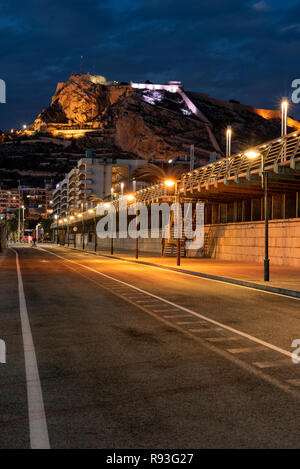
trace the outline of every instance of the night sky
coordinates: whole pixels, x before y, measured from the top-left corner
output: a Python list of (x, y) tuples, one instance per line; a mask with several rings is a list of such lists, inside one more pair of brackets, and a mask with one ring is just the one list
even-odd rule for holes
[[(58, 81), (65, 81), (73, 71), (80, 72), (80, 55), (84, 56), (84, 71), (104, 75), (108, 80), (164, 82), (168, 80), (181, 80), (186, 90), (199, 91), (221, 99), (235, 99), (243, 103), (266, 108), (277, 108), (282, 96), (291, 97), (291, 80), (300, 77), (299, 57), (300, 53), (300, 2), (295, 0), (264, 0), (260, 1), (226, 0), (64, 0), (25, 0), (1, 1), (0, 33), (1, 39), (0, 78), (7, 82), (7, 104), (0, 104), (0, 129), (19, 128), (25, 123), (31, 123), (40, 111), (48, 106)], [(300, 104), (294, 104), (290, 110), (290, 115), (300, 118)]]

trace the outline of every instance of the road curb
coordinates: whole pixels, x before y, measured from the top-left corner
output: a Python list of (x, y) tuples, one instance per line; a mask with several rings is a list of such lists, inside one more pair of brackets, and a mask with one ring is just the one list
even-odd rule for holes
[(278, 287), (258, 284), (254, 282), (245, 281), (237, 279), (209, 274), (198, 272), (193, 271), (177, 267), (167, 266), (163, 264), (155, 263), (151, 262), (125, 258), (114, 255), (92, 252), (87, 251), (74, 248), (69, 248), (69, 249), (93, 255), (98, 256), (115, 259), (127, 262), (135, 263), (160, 268), (166, 270), (184, 273), (188, 275), (217, 281), (235, 285), (238, 285), (254, 289), (278, 294), (294, 298), (300, 298), (300, 291), (286, 289)]

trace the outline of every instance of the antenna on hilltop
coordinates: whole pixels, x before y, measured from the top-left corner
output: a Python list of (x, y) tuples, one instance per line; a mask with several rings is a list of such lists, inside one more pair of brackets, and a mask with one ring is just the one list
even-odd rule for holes
[(80, 59), (80, 73), (82, 76), (83, 72), (84, 58), (84, 56), (81, 56)]

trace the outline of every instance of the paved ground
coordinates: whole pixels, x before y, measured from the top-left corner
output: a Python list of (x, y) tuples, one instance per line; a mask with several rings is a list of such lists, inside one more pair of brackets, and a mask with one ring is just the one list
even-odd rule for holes
[[(214, 259), (186, 258), (181, 258), (181, 268), (188, 270), (207, 274), (257, 283), (263, 285), (267, 283), (263, 281), (264, 274), (264, 268), (263, 264), (227, 261), (221, 261)], [(285, 289), (294, 290), (300, 292), (300, 267), (295, 267), (272, 265), (271, 261), (270, 268), (270, 281), (266, 284)], [(140, 253), (139, 260), (167, 266), (176, 266), (176, 258), (156, 256), (149, 254)], [(114, 255), (130, 260), (135, 259), (135, 253), (131, 252), (121, 251), (116, 250)], [(109, 254), (109, 252), (103, 250), (103, 254)]]
[[(17, 248), (27, 309), (34, 346), (28, 346), (28, 333), (26, 338), (25, 355), (31, 357), (31, 366), (25, 374), (24, 353), (24, 304), (21, 300), (23, 334), (21, 327), (19, 300), (20, 288), (16, 268), (16, 253), (10, 250), (0, 258), (0, 286), (1, 290), (0, 323), (0, 337), (7, 342), (7, 364), (0, 364), (0, 448), (27, 448), (42, 440), (33, 431), (45, 419), (51, 448), (247, 448), (251, 447), (274, 448), (299, 447), (300, 365), (293, 364), (291, 358), (291, 342), (300, 336), (300, 317), (299, 300), (153, 268), (141, 265), (88, 255), (55, 247), (45, 247), (44, 251), (34, 248)], [(41, 385), (44, 410), (30, 405), (31, 398)], [(33, 351), (36, 355), (39, 378), (29, 379), (34, 368)], [(26, 399), (29, 389), (29, 407)]]

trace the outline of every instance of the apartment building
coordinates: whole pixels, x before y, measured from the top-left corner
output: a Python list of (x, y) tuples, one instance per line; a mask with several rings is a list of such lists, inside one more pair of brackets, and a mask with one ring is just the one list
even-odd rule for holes
[(52, 195), (50, 190), (43, 188), (18, 187), (18, 189), (4, 190), (0, 190), (0, 214), (10, 215), (16, 212), (23, 207), (26, 212), (26, 218), (36, 220), (40, 219), (40, 217), (47, 218), (52, 211), (51, 204)]
[(0, 190), (0, 214), (2, 213), (9, 214), (15, 212), (19, 207), (19, 206), (23, 205), (23, 194), (19, 190), (15, 189), (11, 190)]
[(87, 152), (87, 157), (80, 159), (77, 164), (56, 187), (53, 196), (53, 210), (54, 216), (60, 218), (77, 212), (86, 210), (94, 206), (100, 200), (110, 197), (112, 188), (115, 193), (121, 192), (121, 185), (123, 184), (124, 190), (129, 189), (131, 176), (138, 167), (145, 165), (146, 160), (134, 160), (102, 158), (91, 156), (91, 152)]
[(26, 219), (39, 220), (40, 217), (47, 218), (51, 214), (52, 210), (52, 195), (50, 190), (45, 188), (35, 188), (21, 187), (20, 191), (23, 195), (23, 204), (27, 213)]
[(53, 197), (52, 202), (53, 202), (52, 207), (54, 215), (61, 216), (66, 216), (68, 208), (68, 197), (69, 183), (68, 178), (65, 178), (64, 180), (57, 184), (56, 188), (53, 193)]

